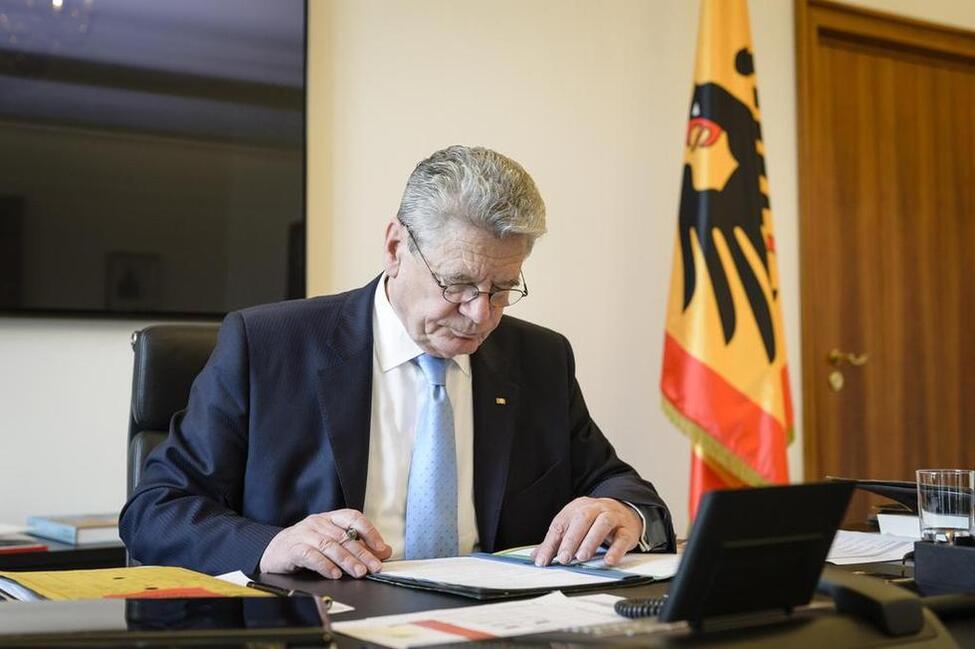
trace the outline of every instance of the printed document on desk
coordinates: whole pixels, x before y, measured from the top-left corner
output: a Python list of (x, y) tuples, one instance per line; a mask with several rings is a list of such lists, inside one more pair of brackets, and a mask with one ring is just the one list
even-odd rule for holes
[(520, 636), (578, 627), (617, 623), (625, 619), (615, 613), (613, 606), (619, 597), (603, 594), (569, 598), (558, 591), (535, 599), (377, 617), (332, 624), (333, 631), (364, 641), (400, 649), (422, 646)]
[(905, 555), (913, 550), (915, 539), (872, 533), (838, 530), (826, 560), (831, 563), (838, 565), (843, 565), (895, 561), (901, 561)]
[(440, 559), (387, 562), (381, 572), (369, 576), (370, 579), (410, 587), (451, 593), (479, 599), (494, 599), (546, 593), (555, 590), (571, 592), (644, 584), (671, 577), (676, 573), (676, 555), (627, 555), (621, 567), (606, 568), (601, 559), (586, 564), (560, 565), (537, 567), (524, 555), (516, 554), (527, 549), (494, 554), (478, 554)]
[[(573, 562), (567, 565), (599, 569), (608, 569), (651, 577), (658, 581), (669, 579), (676, 575), (682, 554), (666, 553), (628, 553), (618, 565), (610, 567), (605, 564), (603, 558), (606, 549), (601, 548), (597, 557), (587, 562)], [(526, 546), (498, 552), (491, 556), (502, 558), (519, 558), (523, 563), (532, 564), (531, 553), (536, 546)]]

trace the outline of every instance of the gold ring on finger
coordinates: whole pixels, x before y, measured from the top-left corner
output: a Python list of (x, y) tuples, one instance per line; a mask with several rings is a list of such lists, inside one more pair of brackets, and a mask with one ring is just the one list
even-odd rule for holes
[(354, 527), (346, 528), (345, 533), (346, 538), (341, 542), (344, 543), (347, 541), (357, 541), (359, 538), (359, 533)]

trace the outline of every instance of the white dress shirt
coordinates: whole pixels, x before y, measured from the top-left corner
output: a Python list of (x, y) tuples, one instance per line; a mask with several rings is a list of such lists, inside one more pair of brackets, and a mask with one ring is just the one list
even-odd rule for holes
[[(393, 549), (392, 559), (403, 558), (407, 491), (419, 402), (429, 387), (420, 367), (411, 360), (424, 353), (411, 338), (390, 304), (385, 289), (386, 277), (378, 283), (373, 306), (373, 368), (371, 422), (367, 480), (363, 513), (377, 528), (384, 539)], [(454, 417), (458, 486), (458, 548), (460, 554), (469, 554), (477, 547), (478, 541), (473, 495), (473, 427), (472, 382), (469, 355), (458, 355), (447, 367), (446, 386)]]

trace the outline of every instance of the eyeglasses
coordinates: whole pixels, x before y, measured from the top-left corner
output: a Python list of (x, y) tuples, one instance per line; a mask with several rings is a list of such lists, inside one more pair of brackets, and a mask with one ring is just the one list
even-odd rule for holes
[(413, 243), (417, 252), (435, 281), (442, 290), (443, 298), (450, 303), (459, 304), (471, 303), (482, 295), (487, 295), (491, 307), (506, 307), (515, 304), (528, 294), (528, 288), (522, 271), (520, 278), (523, 289), (516, 288), (500, 289), (489, 291), (481, 291), (476, 285), (468, 283), (445, 284), (433, 270), (420, 249), (416, 239), (409, 227), (401, 222)]

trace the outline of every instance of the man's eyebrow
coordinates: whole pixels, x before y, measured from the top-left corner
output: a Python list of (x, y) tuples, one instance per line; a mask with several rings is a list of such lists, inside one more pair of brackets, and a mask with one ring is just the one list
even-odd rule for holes
[[(467, 284), (476, 285), (476, 281), (468, 275), (462, 274), (454, 274), (441, 276), (441, 280), (446, 284)], [(505, 289), (518, 287), (521, 283), (520, 274), (518, 278), (493, 282), (493, 286), (500, 289)]]
[(494, 282), (494, 286), (498, 288), (505, 289), (514, 288), (520, 286), (521, 282), (520, 276), (510, 280)]
[(462, 274), (453, 274), (449, 275), (442, 275), (441, 278), (444, 283), (449, 284), (472, 284), (474, 283), (473, 279), (469, 276)]

